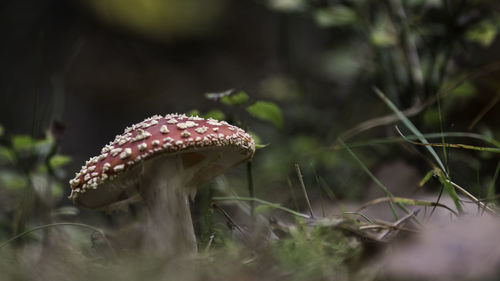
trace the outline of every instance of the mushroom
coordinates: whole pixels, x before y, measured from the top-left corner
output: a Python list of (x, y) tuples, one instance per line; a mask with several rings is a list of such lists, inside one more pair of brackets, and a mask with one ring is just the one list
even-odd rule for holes
[(163, 255), (171, 256), (178, 253), (194, 253), (197, 249), (189, 205), (189, 196), (194, 194), (197, 186), (224, 172), (228, 169), (251, 158), (255, 150), (253, 138), (243, 130), (224, 121), (176, 114), (168, 114), (164, 116), (156, 115), (126, 128), (124, 132), (103, 148), (100, 155), (90, 158), (70, 182), (72, 191), (69, 197), (76, 204), (86, 208), (111, 211), (141, 200), (146, 206), (149, 224), (145, 237), (145, 249)]

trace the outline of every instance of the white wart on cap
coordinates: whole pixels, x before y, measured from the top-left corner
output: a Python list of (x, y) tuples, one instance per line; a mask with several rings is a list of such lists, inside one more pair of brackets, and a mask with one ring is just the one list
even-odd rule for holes
[(101, 209), (111, 204), (128, 199), (138, 193), (136, 186), (144, 162), (179, 155), (184, 168), (198, 165), (196, 171), (184, 175), (183, 184), (190, 186), (195, 186), (216, 176), (233, 166), (250, 159), (255, 151), (254, 141), (245, 131), (224, 121), (176, 114), (169, 114), (165, 116), (156, 115), (125, 129), (124, 133), (118, 136), (101, 150), (101, 154), (91, 158), (86, 163), (70, 182), (72, 190), (70, 197), (75, 203), (88, 208)]

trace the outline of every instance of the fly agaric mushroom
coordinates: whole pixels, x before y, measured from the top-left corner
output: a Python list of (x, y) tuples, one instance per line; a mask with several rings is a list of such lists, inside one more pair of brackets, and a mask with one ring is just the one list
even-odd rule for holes
[(143, 201), (148, 211), (150, 224), (145, 240), (146, 249), (167, 255), (195, 252), (197, 248), (189, 206), (189, 195), (194, 193), (198, 185), (222, 173), (228, 169), (251, 158), (255, 150), (253, 138), (243, 130), (224, 121), (174, 114), (169, 114), (164, 117), (157, 115), (126, 128), (124, 132), (103, 148), (100, 155), (90, 158), (70, 182), (72, 189), (70, 197), (77, 205), (92, 209), (113, 210), (133, 202)]

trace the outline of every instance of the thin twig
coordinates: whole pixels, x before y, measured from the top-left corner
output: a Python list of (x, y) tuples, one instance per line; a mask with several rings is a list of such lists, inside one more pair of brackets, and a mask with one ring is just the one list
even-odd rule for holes
[(447, 179), (445, 179), (446, 181), (458, 190), (464, 195), (468, 198), (474, 202), (478, 204), (478, 206), (482, 208), (490, 214), (493, 215), (498, 215), (495, 210), (494, 210), (490, 207), (479, 200), (474, 196), (466, 190), (457, 184)]
[(349, 214), (353, 215), (357, 215), (363, 218), (370, 223), (373, 223), (373, 221), (368, 217), (362, 213), (361, 212), (351, 211), (346, 211), (341, 214), (344, 214), (349, 215)]
[[(395, 227), (390, 224), (380, 224), (380, 222), (378, 222), (378, 223), (360, 226), (359, 229), (361, 230), (380, 229), (389, 229), (404, 230), (404, 231), (417, 233), (419, 231), (416, 231), (416, 230), (397, 226)], [(377, 241), (384, 241), (380, 239), (379, 240), (376, 236), (372, 238)]]
[(300, 169), (299, 165), (297, 163), (295, 164), (296, 172), (301, 186), (307, 205), (312, 219), (313, 218), (315, 217), (310, 203), (306, 189), (304, 184), (302, 175)]
[(469, 125), (467, 129), (470, 131), (471, 130), (472, 130), (475, 125), (500, 101), (500, 93), (496, 93), (498, 94), (493, 98), (493, 100), (486, 105), (478, 114)]
[(246, 237), (247, 235), (245, 230), (235, 223), (229, 215), (220, 207), (215, 203), (212, 202), (211, 206), (213, 208), (224, 216), (227, 222), (231, 229), (235, 229), (241, 233), (242, 235), (242, 237)]
[[(358, 134), (373, 128), (394, 123), (400, 119), (396, 114), (390, 114), (384, 116), (371, 119), (362, 122), (350, 129), (342, 133), (340, 137), (341, 139), (345, 140), (349, 139)], [(418, 102), (411, 107), (402, 111), (403, 114), (408, 117), (411, 117), (416, 115), (429, 106), (435, 102), (435, 98), (429, 98), (425, 103)]]
[[(399, 229), (399, 227), (402, 223), (415, 216), (418, 214), (419, 210), (416, 210), (409, 214), (408, 214), (402, 218), (395, 222), (391, 224), (392, 227), (396, 229)], [(386, 237), (390, 230), (388, 229), (384, 230), (377, 238), (380, 240), (384, 239)]]
[(209, 240), (206, 247), (205, 246), (205, 251), (208, 251), (210, 248), (215, 237), (215, 232), (214, 232), (210, 234), (209, 239)]

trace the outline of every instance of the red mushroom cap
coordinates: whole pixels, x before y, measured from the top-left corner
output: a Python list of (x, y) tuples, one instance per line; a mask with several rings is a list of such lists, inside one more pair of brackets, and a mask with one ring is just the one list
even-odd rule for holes
[[(197, 175), (195, 179), (191, 179), (191, 183), (196, 184), (203, 182), (220, 174), (229, 168), (251, 158), (255, 150), (253, 138), (243, 130), (224, 121), (176, 114), (168, 114), (164, 117), (156, 115), (125, 129), (124, 133), (118, 136), (101, 150), (101, 154), (91, 158), (86, 163), (70, 182), (73, 191), (69, 197), (75, 202), (90, 208), (100, 208), (104, 206), (130, 197), (130, 190), (125, 192), (123, 187), (112, 192), (112, 196), (107, 196), (99, 202), (88, 202), (85, 195), (91, 193), (107, 183), (112, 183), (116, 177), (129, 173), (145, 161), (162, 156), (167, 156), (188, 153), (199, 152), (183, 159), (184, 162), (198, 162), (203, 156), (199, 154), (205, 151), (216, 151), (220, 154), (216, 160), (211, 162), (211, 166), (203, 168), (203, 175)], [(223, 150), (228, 150), (227, 156), (224, 156)]]

